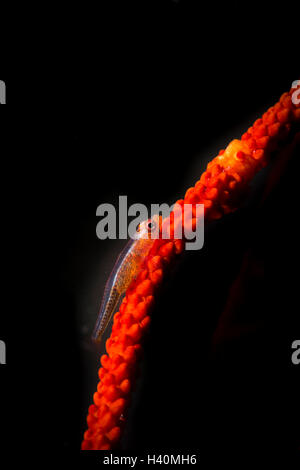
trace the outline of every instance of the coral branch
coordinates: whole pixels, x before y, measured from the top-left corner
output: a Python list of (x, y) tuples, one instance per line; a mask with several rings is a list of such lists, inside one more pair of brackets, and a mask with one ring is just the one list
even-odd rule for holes
[[(171, 219), (171, 236), (169, 240), (162, 239), (156, 240), (137, 278), (127, 291), (119, 310), (114, 316), (111, 335), (106, 344), (107, 355), (101, 356), (101, 367), (99, 371), (100, 382), (94, 395), (94, 403), (89, 408), (87, 419), (88, 429), (84, 434), (81, 450), (108, 450), (114, 448), (119, 441), (124, 420), (124, 415), (129, 403), (130, 392), (134, 382), (137, 362), (141, 351), (141, 342), (150, 322), (150, 312), (159, 286), (173, 258), (184, 250), (184, 241), (172, 238), (172, 230), (176, 222), (176, 214)], [(209, 163), (206, 170), (194, 187), (188, 189), (184, 198), (176, 202), (181, 206), (186, 203), (193, 204), (204, 204), (205, 221), (217, 219), (237, 208), (242, 195), (255, 174), (266, 165), (272, 153), (286, 143), (293, 125), (300, 122), (300, 106), (293, 103), (291, 98), (296, 89), (292, 89), (289, 93), (284, 93), (277, 104), (271, 108), (249, 128), (240, 140), (234, 140)]]

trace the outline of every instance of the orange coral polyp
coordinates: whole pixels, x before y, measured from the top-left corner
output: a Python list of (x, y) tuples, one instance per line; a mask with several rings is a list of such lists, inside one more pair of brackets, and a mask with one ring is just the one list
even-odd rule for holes
[[(184, 250), (184, 241), (170, 237), (170, 239), (156, 239), (137, 278), (129, 287), (119, 310), (114, 316), (111, 335), (106, 344), (107, 355), (102, 355), (97, 391), (94, 395), (94, 404), (89, 407), (87, 419), (88, 430), (84, 434), (81, 450), (109, 450), (116, 446), (120, 439), (124, 419), (123, 415), (129, 403), (129, 397), (136, 370), (136, 366), (141, 350), (141, 340), (150, 323), (150, 313), (158, 287), (162, 282), (166, 267), (174, 257)], [(278, 103), (272, 107), (245, 132), (240, 140), (234, 140), (209, 163), (206, 170), (194, 187), (188, 189), (184, 199), (179, 200), (176, 204), (192, 203), (204, 203), (205, 221), (217, 219), (235, 209), (240, 195), (256, 172), (266, 165), (270, 154), (289, 135), (292, 123), (300, 121), (300, 106), (292, 103), (291, 96), (295, 89), (282, 95)]]

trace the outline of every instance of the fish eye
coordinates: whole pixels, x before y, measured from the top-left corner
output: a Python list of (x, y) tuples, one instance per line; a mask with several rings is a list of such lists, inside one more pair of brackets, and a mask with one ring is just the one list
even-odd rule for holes
[(148, 229), (150, 230), (155, 229), (155, 222), (152, 222), (152, 221), (148, 223)]

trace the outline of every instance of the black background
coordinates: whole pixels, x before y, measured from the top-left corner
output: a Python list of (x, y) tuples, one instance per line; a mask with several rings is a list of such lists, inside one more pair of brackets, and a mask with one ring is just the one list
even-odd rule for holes
[[(198, 180), (208, 161), (233, 138), (237, 138), (298, 79), (299, 68), (294, 58), (292, 29), (283, 31), (281, 11), (276, 17), (242, 5), (233, 7), (215, 5), (211, 9), (193, 1), (125, 4), (80, 11), (57, 12), (55, 26), (33, 63), (24, 58), (5, 77), (11, 107), (19, 104), (17, 113), (10, 109), (0, 118), (10, 156), (3, 160), (3, 213), (4, 217), (3, 273), (11, 288), (4, 291), (9, 300), (1, 321), (1, 337), (8, 345), (8, 365), (1, 368), (1, 426), (3, 450), (24, 446), (27, 450), (41, 448), (52, 454), (63, 451), (79, 451), (86, 413), (96, 387), (99, 351), (89, 341), (105, 280), (122, 245), (120, 241), (99, 241), (96, 237), (96, 207), (103, 202), (117, 203), (118, 195), (127, 195), (130, 203), (172, 203)], [(262, 206), (260, 202), (270, 169), (255, 181), (247, 203), (236, 213), (206, 229), (204, 250), (187, 253), (173, 278), (166, 285), (153, 316), (150, 334), (146, 341), (140, 379), (123, 442), (124, 450), (221, 452), (225, 447), (232, 455), (241, 448), (249, 455), (262, 451), (294, 450), (300, 445), (297, 367), (291, 364), (291, 342), (298, 337), (297, 189), (296, 152)], [(232, 286), (235, 279), (239, 283), (232, 295)], [(20, 65), (26, 62), (30, 75)]]

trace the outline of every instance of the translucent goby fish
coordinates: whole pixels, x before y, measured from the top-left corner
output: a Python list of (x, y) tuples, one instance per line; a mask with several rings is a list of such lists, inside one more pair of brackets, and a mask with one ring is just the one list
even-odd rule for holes
[(123, 295), (126, 291), (130, 284), (137, 275), (144, 259), (148, 254), (153, 244), (159, 233), (159, 215), (154, 215), (153, 217), (139, 224), (135, 237), (128, 242), (123, 250), (120, 254), (106, 283), (100, 309), (95, 327), (92, 335), (92, 339), (97, 342), (101, 341), (102, 336), (106, 329)]

